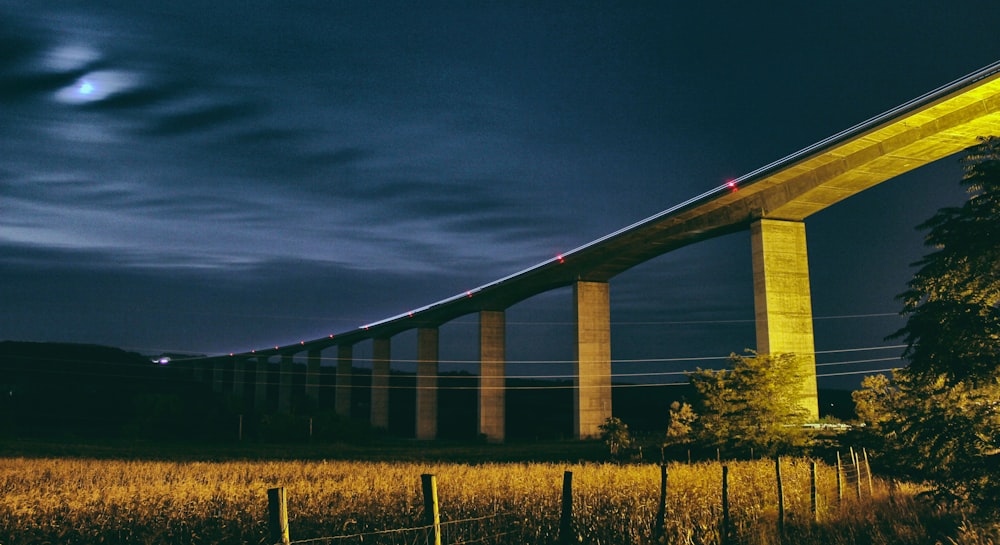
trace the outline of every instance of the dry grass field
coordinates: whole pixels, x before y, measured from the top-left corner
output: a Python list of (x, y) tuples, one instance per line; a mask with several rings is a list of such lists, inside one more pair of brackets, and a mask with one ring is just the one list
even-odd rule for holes
[[(573, 471), (574, 535), (578, 542), (610, 544), (650, 543), (703, 544), (721, 543), (721, 467), (719, 463), (670, 464), (664, 537), (653, 534), (660, 491), (660, 471), (657, 465), (464, 464), (285, 461), (180, 462), (0, 457), (0, 543), (7, 545), (52, 543), (107, 544), (256, 544), (268, 542), (267, 489), (286, 487), (292, 543), (423, 543), (424, 532), (410, 529), (424, 524), (420, 474), (436, 474), (445, 543), (554, 543), (558, 539), (563, 471)], [(845, 499), (838, 503), (836, 471), (828, 465), (818, 466), (818, 522), (811, 511), (809, 462), (801, 459), (782, 460), (786, 521), (783, 537), (777, 532), (777, 497), (773, 460), (728, 463), (732, 527), (730, 543), (765, 544), (920, 544), (949, 543), (945, 534), (956, 535), (957, 517), (914, 500), (918, 488), (903, 486), (891, 491), (877, 479), (871, 495), (865, 482), (860, 500), (854, 487), (845, 487)]]

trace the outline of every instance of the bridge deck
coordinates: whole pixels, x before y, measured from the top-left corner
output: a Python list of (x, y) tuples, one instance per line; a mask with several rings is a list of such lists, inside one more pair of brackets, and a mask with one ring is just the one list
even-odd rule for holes
[(483, 310), (502, 310), (529, 297), (582, 280), (607, 281), (629, 268), (688, 244), (747, 228), (752, 221), (762, 218), (800, 220), (861, 191), (899, 175), (972, 146), (980, 136), (1000, 135), (1000, 61), (987, 67), (690, 200), (550, 260), (462, 294), (336, 336), (267, 351), (277, 353), (358, 342), (369, 338), (388, 337), (416, 327), (434, 327), (461, 316)]

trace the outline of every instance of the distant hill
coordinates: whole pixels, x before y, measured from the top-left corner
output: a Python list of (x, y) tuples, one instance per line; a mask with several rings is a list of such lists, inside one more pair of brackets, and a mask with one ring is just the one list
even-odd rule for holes
[(175, 399), (177, 403), (193, 402), (191, 381), (182, 376), (179, 370), (153, 364), (150, 357), (116, 348), (87, 344), (22, 342), (4, 341), (0, 343), (0, 433), (21, 436), (49, 435), (54, 434), (76, 436), (119, 436), (128, 428), (136, 428), (152, 400)]

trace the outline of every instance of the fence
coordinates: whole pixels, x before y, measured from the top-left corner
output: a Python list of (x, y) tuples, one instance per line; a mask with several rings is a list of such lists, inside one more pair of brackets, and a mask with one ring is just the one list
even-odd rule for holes
[[(280, 545), (328, 544), (337, 545), (352, 543), (427, 545), (461, 545), (477, 543), (516, 543), (531, 532), (523, 513), (496, 511), (485, 515), (442, 521), (436, 476), (424, 473), (420, 478), (423, 501), (422, 519), (415, 526), (349, 533), (297, 540), (290, 540), (289, 516), (287, 505), (287, 491), (283, 488), (268, 489), (268, 542)], [(845, 503), (875, 497), (875, 486), (866, 451), (857, 452), (851, 448), (844, 461), (838, 451), (835, 472), (821, 475), (816, 461), (809, 461), (808, 505), (810, 521), (820, 523), (825, 516), (836, 513)], [(557, 542), (561, 544), (578, 543), (585, 540), (574, 520), (573, 472), (565, 470), (563, 478)], [(740, 526), (761, 521), (738, 520), (731, 511), (730, 484), (730, 466), (723, 464), (721, 468), (721, 489), (719, 510), (718, 530), (719, 542), (732, 541)], [(655, 539), (665, 537), (668, 519), (668, 465), (660, 464), (659, 502), (648, 534)], [(777, 511), (775, 523), (778, 535), (785, 533), (787, 484), (781, 472), (788, 464), (779, 457), (774, 459), (774, 476)], [(797, 513), (797, 519), (805, 519), (804, 513)]]

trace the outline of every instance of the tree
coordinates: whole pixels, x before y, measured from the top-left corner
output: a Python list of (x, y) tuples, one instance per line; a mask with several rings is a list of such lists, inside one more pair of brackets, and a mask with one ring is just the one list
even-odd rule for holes
[(1000, 138), (990, 136), (968, 150), (962, 161), (966, 172), (961, 182), (970, 195), (963, 207), (944, 208), (919, 227), (928, 231), (924, 242), (935, 250), (916, 263), (919, 268), (901, 296), (906, 325), (889, 338), (901, 338), (908, 344), (904, 354), (909, 366), (896, 372), (892, 386), (876, 379), (866, 380), (865, 389), (855, 395), (860, 415), (868, 421), (884, 441), (885, 459), (912, 476), (936, 481), (938, 496), (972, 500), (987, 513), (1000, 513), (1000, 321)]
[(861, 384), (862, 389), (851, 393), (855, 406), (855, 410), (859, 420), (864, 423), (869, 430), (876, 433), (880, 432), (882, 425), (890, 420), (900, 394), (899, 389), (889, 377), (879, 374), (864, 377)]
[(668, 427), (665, 435), (664, 446), (670, 446), (684, 444), (691, 440), (692, 426), (697, 418), (697, 416), (690, 404), (686, 402), (682, 403), (675, 401), (669, 406), (668, 417)]
[(612, 456), (617, 456), (632, 445), (632, 439), (627, 425), (619, 417), (610, 417), (602, 424), (598, 426), (601, 433), (601, 437), (608, 446)]
[(942, 374), (932, 385), (903, 369), (896, 372), (891, 382), (882, 375), (868, 377), (862, 382), (863, 389), (854, 393), (859, 417), (866, 425), (866, 434), (873, 438), (883, 464), (917, 481), (927, 480), (936, 483), (936, 495), (945, 500), (970, 499), (988, 511), (996, 511), (1000, 505), (1000, 483), (997, 479), (997, 468), (1000, 463), (1000, 385), (971, 386), (967, 383), (948, 384)]
[(749, 356), (730, 355), (731, 369), (715, 371), (700, 369), (688, 375), (698, 394), (696, 410), (698, 417), (693, 426), (696, 440), (704, 445), (726, 449), (745, 450), (753, 449), (760, 454), (774, 454), (804, 446), (808, 438), (802, 426), (808, 419), (808, 412), (803, 408), (801, 386), (804, 376), (794, 354), (781, 354), (767, 355), (750, 352)]
[(908, 317), (906, 325), (890, 337), (903, 339), (907, 345), (904, 355), (908, 361), (907, 372), (911, 379), (930, 385), (942, 378), (946, 384), (969, 383), (975, 385), (989, 384), (997, 378), (1000, 367), (1000, 137), (982, 138), (980, 144), (969, 149), (962, 162), (965, 170), (962, 183), (970, 195), (962, 207), (943, 208), (919, 228), (928, 230), (924, 243), (936, 249), (915, 264), (920, 267), (900, 297), (903, 302), (903, 315)]

